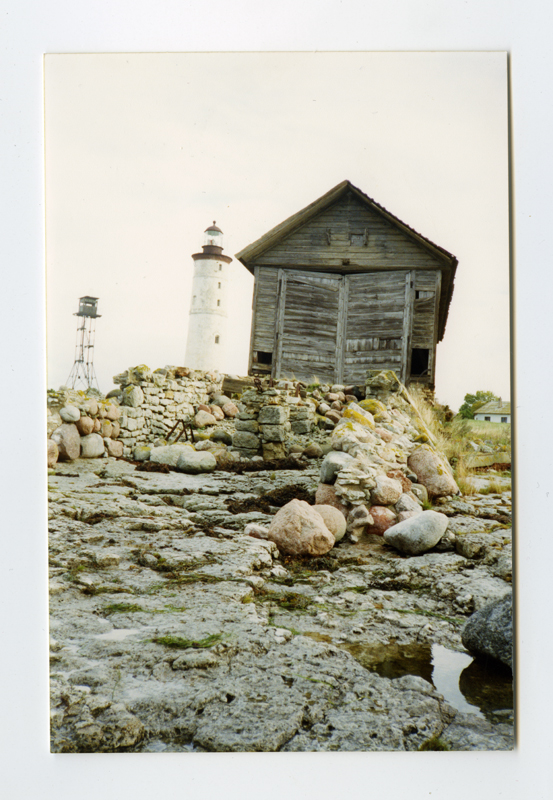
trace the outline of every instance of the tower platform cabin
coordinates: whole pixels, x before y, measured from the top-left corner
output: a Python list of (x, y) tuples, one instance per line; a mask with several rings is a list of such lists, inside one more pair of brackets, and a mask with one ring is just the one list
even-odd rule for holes
[(228, 351), (228, 306), (229, 268), (232, 258), (223, 254), (223, 234), (214, 221), (212, 226), (206, 229), (201, 253), (193, 254), (194, 271), (185, 361), (185, 366), (192, 369), (225, 371)]
[(347, 181), (343, 182), (239, 252), (236, 257), (255, 276), (249, 374), (342, 384), (363, 384), (369, 370), (392, 369), (405, 384), (416, 382), (434, 389), (437, 343), (443, 338), (452, 294), (457, 258), (415, 231)]

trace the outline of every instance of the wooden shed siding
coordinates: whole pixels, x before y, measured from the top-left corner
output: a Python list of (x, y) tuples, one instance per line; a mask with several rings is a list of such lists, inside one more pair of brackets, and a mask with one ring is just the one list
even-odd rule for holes
[[(443, 262), (377, 213), (363, 205), (354, 195), (340, 199), (256, 259), (256, 264), (265, 265), (300, 266), (322, 270), (346, 266), (341, 263), (346, 258), (353, 262), (348, 266), (351, 270), (367, 268), (427, 267), (442, 268)], [(350, 234), (363, 234), (366, 228), (368, 233), (368, 245), (350, 244)], [(327, 230), (330, 230), (330, 245), (327, 241)]]
[(278, 289), (278, 269), (259, 267), (256, 271), (256, 295), (254, 299), (254, 314), (252, 344), (252, 351), (274, 352), (276, 320), (276, 312)]

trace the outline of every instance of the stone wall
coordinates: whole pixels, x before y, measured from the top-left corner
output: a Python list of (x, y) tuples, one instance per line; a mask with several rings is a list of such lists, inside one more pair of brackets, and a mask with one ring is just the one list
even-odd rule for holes
[(232, 440), (233, 449), (242, 457), (250, 458), (261, 454), (266, 461), (286, 457), (285, 443), (290, 433), (307, 434), (311, 432), (315, 418), (316, 404), (312, 399), (300, 397), (286, 388), (270, 388), (260, 392), (252, 388), (243, 392), (238, 407), (239, 411), (235, 423), (236, 431)]

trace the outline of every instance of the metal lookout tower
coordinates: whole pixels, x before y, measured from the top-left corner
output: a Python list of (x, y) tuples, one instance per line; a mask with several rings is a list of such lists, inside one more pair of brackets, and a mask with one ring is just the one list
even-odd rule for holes
[(74, 363), (67, 381), (67, 386), (74, 389), (82, 385), (87, 389), (94, 388), (99, 389), (93, 363), (95, 330), (95, 319), (101, 316), (97, 314), (98, 297), (83, 296), (79, 300), (79, 310), (74, 315), (80, 318), (77, 333)]

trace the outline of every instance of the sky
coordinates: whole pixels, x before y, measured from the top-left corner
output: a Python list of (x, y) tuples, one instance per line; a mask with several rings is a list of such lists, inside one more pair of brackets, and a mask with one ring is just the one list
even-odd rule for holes
[[(103, 393), (113, 388), (112, 376), (143, 362), (152, 368), (183, 364), (193, 270), (192, 254), (201, 250), (203, 231), (214, 219), (225, 234), (224, 252), (231, 256), (346, 178), (424, 236), (457, 256), (459, 263), (446, 334), (437, 351), (436, 397), (457, 410), (465, 394), (488, 389), (505, 399), (510, 397), (507, 57), (504, 52), (419, 52), (50, 54), (45, 57), (46, 229), (48, 386), (55, 389), (66, 382), (75, 356), (78, 297), (85, 295), (99, 296), (94, 367)], [(234, 338), (226, 372), (247, 375), (253, 278), (237, 260), (233, 260), (230, 325)]]

